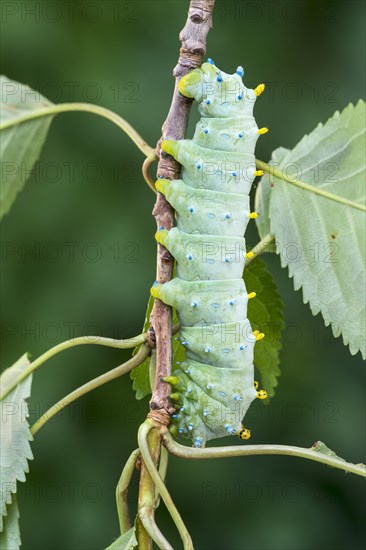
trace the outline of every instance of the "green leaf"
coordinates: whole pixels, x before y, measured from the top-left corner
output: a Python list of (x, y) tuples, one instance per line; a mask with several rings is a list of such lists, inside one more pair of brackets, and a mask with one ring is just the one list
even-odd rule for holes
[[(131, 378), (133, 381), (133, 388), (136, 392), (136, 399), (141, 399), (152, 393), (150, 383), (149, 370), (150, 356), (143, 363), (131, 371)], [(172, 343), (172, 362), (173, 366), (178, 362), (183, 361), (185, 357), (185, 350), (179, 341), (179, 332), (173, 336)], [(147, 331), (150, 325), (150, 316), (154, 302), (154, 298), (151, 296), (149, 300), (143, 329), (143, 333)], [(178, 318), (175, 310), (173, 308), (172, 325), (178, 323)], [(134, 353), (136, 353), (138, 348), (135, 348)]]
[[(1, 441), (0, 474), (1, 480), (1, 504), (0, 531), (3, 531), (3, 516), (16, 513), (11, 509), (13, 496), (17, 489), (16, 485), (17, 481), (25, 481), (25, 475), (28, 471), (28, 460), (33, 458), (29, 442), (33, 439), (29, 429), (27, 400), (30, 396), (32, 379), (32, 375), (29, 375), (12, 390), (0, 403)], [(0, 377), (0, 385), (2, 395), (13, 382), (30, 364), (26, 353), (11, 367), (5, 370)], [(5, 526), (10, 524), (13, 532), (14, 516), (11, 522), (4, 522)]]
[(10, 505), (8, 505), (6, 512), (6, 516), (4, 517), (3, 526), (2, 530), (0, 534), (0, 548), (4, 550), (19, 550), (21, 543), (19, 525), (19, 512), (15, 494)]
[(248, 309), (248, 316), (253, 330), (257, 329), (265, 333), (265, 338), (257, 342), (254, 348), (254, 365), (259, 371), (263, 388), (267, 390), (269, 396), (272, 397), (278, 384), (277, 378), (280, 374), (279, 363), (279, 352), (282, 346), (281, 341), (282, 332), (285, 326), (284, 315), (283, 311), (284, 307), (279, 295), (276, 285), (264, 262), (257, 258), (246, 266), (244, 273), (244, 280), (248, 293), (253, 291), (257, 294), (255, 298), (249, 300)]
[[(2, 166), (2, 182), (0, 194), (0, 218), (9, 211), (16, 197), (17, 193), (21, 191), (35, 164), (38, 159), (50, 125), (52, 120), (52, 116), (44, 116), (33, 120), (13, 125), (7, 128), (1, 129), (0, 159)], [(4, 76), (0, 76), (0, 125), (20, 119), (31, 112), (47, 108), (53, 105), (39, 93), (34, 91), (26, 85), (10, 80)]]
[[(133, 388), (136, 392), (136, 399), (139, 400), (151, 394), (150, 380), (149, 373), (149, 369), (150, 357), (147, 357), (144, 362), (137, 367), (132, 370), (130, 376), (133, 382)], [(154, 298), (150, 295), (149, 299), (142, 332), (145, 333), (148, 329), (150, 325), (150, 321), (149, 321), (154, 302)], [(134, 349), (133, 355), (136, 354), (140, 347), (140, 346)]]
[(111, 544), (106, 550), (132, 550), (137, 547), (138, 543), (135, 533), (135, 527), (133, 527), (122, 535)]
[[(334, 336), (342, 335), (344, 344), (349, 346), (351, 354), (355, 354), (360, 350), (364, 358), (366, 354), (365, 326), (366, 310), (365, 299), (359, 289), (365, 289), (365, 215), (363, 211), (300, 188), (281, 179), (276, 172), (276, 176), (266, 174), (261, 180), (258, 203), (269, 202), (270, 230), (276, 237), (277, 252), (281, 257), (281, 265), (289, 267), (289, 276), (293, 277), (295, 290), (302, 288), (304, 303), (309, 303), (313, 316), (321, 312), (326, 326), (331, 324)], [(342, 113), (336, 112), (325, 125), (319, 124), (312, 133), (304, 137), (292, 151), (277, 150), (274, 155), (280, 160), (279, 168), (291, 178), (305, 182), (322, 191), (331, 193), (345, 200), (349, 200), (361, 205), (365, 205), (365, 103), (360, 100), (356, 106), (350, 104)], [(259, 231), (263, 230), (262, 219), (259, 223)]]
[[(271, 185), (268, 174), (265, 174), (258, 184), (255, 199), (255, 211), (260, 215), (256, 219), (256, 223), (261, 240), (270, 233), (269, 201), (271, 190), (270, 184)], [(272, 158), (269, 164), (274, 167), (278, 167), (288, 152), (288, 149), (281, 147), (272, 152)]]

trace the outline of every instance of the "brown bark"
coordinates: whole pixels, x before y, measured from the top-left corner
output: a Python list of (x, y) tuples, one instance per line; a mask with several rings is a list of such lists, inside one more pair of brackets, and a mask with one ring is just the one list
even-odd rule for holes
[[(212, 25), (212, 16), (215, 0), (191, 0), (186, 24), (179, 36), (181, 44), (179, 60), (173, 72), (175, 79), (175, 87), (171, 106), (166, 120), (162, 128), (162, 138), (157, 142), (156, 153), (160, 160), (158, 165), (157, 176), (169, 179), (175, 179), (179, 178), (181, 167), (172, 157), (161, 151), (160, 146), (162, 140), (167, 138), (177, 140), (185, 137), (192, 100), (184, 97), (178, 92), (178, 82), (186, 74), (201, 65), (206, 51), (206, 40), (207, 34)], [(155, 333), (157, 360), (155, 385), (150, 403), (150, 407), (154, 413), (154, 420), (159, 419), (162, 424), (169, 424), (169, 415), (175, 410), (168, 398), (171, 390), (169, 385), (161, 381), (162, 377), (169, 376), (171, 372), (172, 354), (172, 315), (171, 308), (156, 298), (150, 320)], [(158, 228), (170, 229), (174, 224), (174, 211), (162, 194), (158, 193), (153, 212)], [(164, 283), (172, 279), (174, 260), (166, 248), (158, 244), (157, 257), (157, 269), (156, 280), (160, 283)]]

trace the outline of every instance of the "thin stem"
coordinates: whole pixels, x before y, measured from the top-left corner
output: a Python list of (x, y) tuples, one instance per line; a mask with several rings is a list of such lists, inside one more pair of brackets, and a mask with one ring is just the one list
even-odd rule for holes
[(101, 116), (109, 120), (115, 124), (128, 135), (128, 136), (146, 157), (150, 155), (154, 152), (154, 149), (148, 145), (138, 132), (124, 119), (112, 111), (103, 107), (97, 105), (86, 103), (62, 103), (64, 104), (53, 105), (43, 109), (33, 111), (21, 116), (12, 118), (8, 120), (0, 125), (0, 131), (11, 127), (18, 124), (26, 122), (30, 120), (45, 116), (50, 116), (72, 111), (87, 112)]
[(141, 364), (148, 356), (150, 352), (150, 348), (146, 345), (142, 345), (137, 354), (123, 364), (108, 372), (88, 382), (75, 390), (63, 398), (54, 405), (37, 420), (30, 430), (33, 435), (38, 432), (40, 428), (46, 424), (49, 420), (64, 408), (75, 400), (88, 393), (92, 390), (105, 384), (110, 381), (115, 379), (129, 372), (134, 368)]
[[(153, 480), (142, 457), (138, 500), (138, 511), (136, 521), (138, 548), (146, 550), (153, 550), (152, 537), (156, 540), (160, 539), (159, 534), (157, 533), (154, 519), (155, 507), (155, 485)], [(146, 443), (150, 451), (151, 458), (154, 464), (158, 464), (161, 446), (161, 441), (157, 430), (152, 430), (147, 434)]]
[(38, 367), (57, 354), (63, 351), (76, 346), (88, 344), (100, 345), (120, 349), (126, 349), (133, 348), (145, 342), (145, 334), (141, 334), (130, 339), (120, 340), (116, 340), (109, 338), (94, 336), (79, 337), (65, 341), (55, 346), (43, 354), (34, 361), (23, 371), (19, 377), (15, 379), (11, 385), (0, 395), (0, 400), (4, 399), (20, 382), (35, 371)]
[(153, 162), (157, 162), (158, 158), (155, 153), (153, 153), (148, 156), (147, 157), (143, 163), (142, 168), (142, 173), (144, 178), (146, 182), (156, 195), (157, 191), (155, 185), (155, 180), (151, 177), (149, 173), (149, 169)]
[(281, 455), (294, 456), (315, 461), (364, 477), (366, 477), (366, 466), (362, 464), (355, 464), (349, 463), (338, 457), (329, 455), (312, 450), (312, 448), (304, 448), (292, 446), (276, 445), (254, 445), (202, 448), (191, 448), (183, 446), (175, 442), (168, 431), (163, 436), (163, 440), (164, 444), (170, 453), (182, 458), (200, 459), (217, 458), (224, 458), (240, 456), (261, 455)]
[(150, 387), (153, 388), (155, 384), (156, 368), (156, 350), (154, 347), (151, 352), (151, 354), (149, 364), (149, 377)]
[[(161, 480), (162, 479), (163, 483), (165, 483), (167, 473), (169, 457), (169, 454), (166, 448), (162, 446), (161, 449), (160, 454), (159, 469), (158, 469)], [(159, 492), (157, 488), (155, 488), (155, 507), (156, 509), (159, 505), (160, 501), (160, 496)]]
[(128, 505), (128, 490), (135, 468), (137, 460), (140, 454), (138, 447), (132, 452), (123, 469), (116, 488), (116, 501), (121, 535), (127, 532), (131, 527)]
[(143, 460), (154, 482), (156, 487), (160, 494), (181, 536), (185, 550), (193, 550), (193, 546), (191, 538), (187, 529), (184, 524), (182, 519), (170, 495), (157, 470), (151, 457), (147, 441), (147, 437), (149, 433), (153, 428), (153, 423), (148, 418), (140, 427), (138, 433), (138, 438), (139, 446)]
[(275, 239), (274, 235), (270, 234), (267, 234), (250, 252), (254, 255), (249, 258), (247, 258), (245, 262), (245, 266), (247, 265), (266, 250)]
[(154, 541), (157, 545), (159, 549), (164, 550), (173, 550), (173, 548), (161, 532), (156, 523), (152, 512), (144, 507), (139, 510), (139, 517), (142, 523), (148, 534)]
[(296, 180), (291, 178), (285, 174), (281, 170), (277, 169), (270, 165), (260, 160), (256, 159), (256, 166), (261, 169), (278, 178), (284, 180), (293, 185), (328, 199), (364, 212), (366, 212), (366, 207), (362, 204), (355, 202), (335, 194), (325, 191), (320, 188), (311, 185), (301, 181), (302, 180)]

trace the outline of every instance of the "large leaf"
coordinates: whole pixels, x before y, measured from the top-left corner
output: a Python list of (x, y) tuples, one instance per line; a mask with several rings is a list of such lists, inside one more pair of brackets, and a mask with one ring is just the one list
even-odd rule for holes
[(133, 527), (122, 535), (111, 544), (106, 550), (132, 550), (137, 547), (138, 543), (135, 533), (135, 527)]
[[(8, 212), (18, 193), (23, 187), (32, 170), (35, 163), (38, 159), (53, 116), (43, 116), (1, 130), (0, 158), (1, 166), (0, 218)], [(50, 107), (54, 105), (41, 95), (25, 85), (10, 80), (4, 76), (0, 76), (0, 125), (16, 120), (35, 111)]]
[(281, 300), (275, 283), (264, 262), (257, 258), (246, 266), (244, 273), (244, 279), (248, 292), (256, 292), (256, 298), (249, 300), (248, 311), (248, 315), (252, 328), (265, 333), (265, 338), (257, 342), (254, 348), (254, 365), (260, 372), (262, 387), (267, 390), (269, 396), (272, 397), (275, 392), (275, 388), (278, 384), (277, 379), (280, 374), (279, 363), (279, 352), (282, 346), (281, 341), (282, 332), (285, 325), (283, 309), (283, 304)]
[[(3, 531), (3, 517), (8, 515), (8, 519), (4, 523), (5, 527), (9, 526), (14, 532), (14, 518), (16, 514), (15, 509), (12, 505), (13, 496), (17, 489), (17, 481), (25, 481), (25, 475), (28, 471), (28, 460), (33, 458), (29, 442), (32, 438), (27, 420), (28, 416), (28, 408), (26, 400), (30, 397), (32, 378), (31, 374), (21, 382), (5, 397), (0, 401), (1, 443), (0, 475), (1, 479), (1, 503), (0, 530)], [(0, 377), (0, 389), (2, 395), (30, 364), (26, 353), (11, 367), (5, 370)]]
[[(313, 315), (321, 312), (327, 326), (331, 324), (334, 336), (342, 335), (344, 344), (349, 345), (351, 355), (361, 351), (364, 358), (366, 354), (365, 329), (366, 308), (364, 295), (365, 281), (365, 215), (363, 211), (297, 187), (275, 175), (262, 177), (257, 205), (269, 200), (270, 232), (274, 234), (282, 266), (288, 266), (296, 290), (302, 288), (304, 303), (309, 303)], [(279, 168), (291, 178), (303, 181), (321, 190), (362, 205), (365, 204), (365, 103), (361, 101), (355, 106), (350, 104), (341, 114), (337, 111), (325, 125), (319, 124), (312, 133), (304, 137), (294, 149), (285, 154), (283, 149), (274, 153), (272, 160), (280, 161)], [(259, 231), (268, 231), (259, 217)]]
[[(270, 203), (271, 183), (267, 174), (259, 181), (255, 197), (255, 210), (259, 215), (256, 221), (257, 226), (261, 240), (270, 233), (270, 218), (269, 209)], [(272, 152), (272, 158), (269, 164), (274, 167), (278, 167), (285, 157), (288, 152), (288, 149), (281, 147)]]
[(0, 534), (0, 548), (3, 550), (17, 550), (20, 548), (21, 542), (19, 524), (19, 512), (15, 494), (13, 495), (12, 502), (7, 507), (6, 512), (6, 516), (4, 517), (2, 530)]

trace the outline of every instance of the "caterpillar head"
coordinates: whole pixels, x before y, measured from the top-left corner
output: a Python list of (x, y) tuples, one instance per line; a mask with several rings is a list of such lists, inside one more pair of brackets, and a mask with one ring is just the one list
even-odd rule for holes
[(238, 67), (235, 73), (231, 75), (222, 71), (217, 68), (212, 60), (210, 60), (198, 69), (193, 70), (181, 79), (178, 86), (180, 93), (186, 97), (193, 98), (200, 104), (199, 109), (202, 116), (209, 117), (223, 117), (243, 115), (251, 115), (256, 98), (264, 89), (264, 84), (259, 85), (255, 90), (246, 88), (242, 81), (242, 77), (244, 73), (243, 67)]

